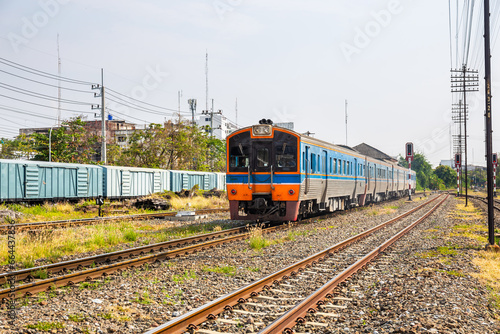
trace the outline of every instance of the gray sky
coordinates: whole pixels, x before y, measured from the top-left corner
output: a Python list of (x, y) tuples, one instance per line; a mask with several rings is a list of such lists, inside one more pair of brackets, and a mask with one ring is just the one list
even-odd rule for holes
[[(199, 112), (205, 108), (205, 50), (209, 55), (209, 96), (228, 118), (236, 120), (234, 100), (238, 99), (238, 123), (242, 126), (254, 125), (260, 118), (269, 118), (277, 122), (293, 121), (298, 132), (312, 131), (316, 138), (340, 144), (345, 144), (344, 100), (348, 100), (348, 144), (353, 146), (365, 142), (391, 155), (403, 153), (405, 142), (413, 140), (417, 151), (424, 152), (434, 166), (442, 159), (450, 159), (450, 111), (453, 100), (450, 91), (450, 67), (463, 63), (453, 45), (450, 63), (450, 36), (448, 16), (448, 1), (424, 0), (346, 1), (253, 0), (153, 1), (115, 0), (52, 0), (30, 1), (0, 0), (0, 58), (57, 75), (57, 34), (59, 34), (62, 76), (100, 84), (100, 69), (104, 67), (104, 86), (117, 92), (144, 102), (176, 110), (178, 106), (178, 91), (182, 90), (181, 110), (188, 112), (187, 98), (197, 98)], [(50, 106), (45, 108), (0, 96), (0, 106), (11, 110), (0, 109), (0, 136), (11, 137), (19, 127), (48, 126), (55, 124), (57, 102), (38, 99), (8, 90), (3, 85), (0, 94)], [(480, 73), (480, 92), (470, 94), (469, 162), (484, 165), (484, 82)], [(172, 115), (167, 111), (152, 113), (129, 109), (107, 100), (110, 113), (117, 118), (139, 123), (160, 122)], [(57, 88), (29, 81), (0, 71), (1, 83), (57, 98)], [(61, 82), (62, 87), (82, 89), (87, 92), (62, 91), (62, 99), (98, 104), (100, 100), (92, 97), (90, 85)], [(481, 40), (473, 29), (470, 65), (483, 66)], [(21, 71), (0, 62), (0, 70), (58, 86), (56, 81)], [(493, 97), (500, 73), (493, 48)], [(90, 106), (64, 103), (62, 108), (92, 113)], [(492, 29), (497, 29), (496, 15), (499, 6), (492, 11)], [(493, 116), (493, 130), (500, 126), (500, 117)], [(63, 119), (78, 114), (63, 110)], [(494, 134), (494, 151), (500, 138)], [(34, 117), (32, 113), (44, 115), (52, 119)]]

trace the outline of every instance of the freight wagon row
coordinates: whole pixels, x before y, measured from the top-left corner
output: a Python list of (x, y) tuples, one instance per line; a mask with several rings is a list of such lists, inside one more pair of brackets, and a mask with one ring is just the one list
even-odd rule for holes
[(183, 189), (190, 189), (197, 184), (201, 190), (209, 190), (215, 188), (219, 190), (225, 190), (225, 173), (201, 172), (128, 167), (87, 165), (83, 164), (53, 163), (36, 161), (0, 160), (0, 202), (33, 201), (92, 198), (100, 196), (111, 199), (116, 199), (136, 197), (164, 191), (179, 191)]

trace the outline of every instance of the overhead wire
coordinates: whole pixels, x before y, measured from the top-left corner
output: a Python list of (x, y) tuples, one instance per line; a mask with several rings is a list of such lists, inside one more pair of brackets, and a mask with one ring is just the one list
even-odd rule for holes
[(0, 71), (0, 72), (5, 73), (12, 76), (23, 79), (29, 81), (48, 86), (56, 88), (60, 88), (66, 90), (78, 92), (89, 93), (93, 94), (93, 92), (84, 90), (71, 88), (62, 86), (55, 85), (47, 83), (32, 79), (21, 76), (7, 71), (1, 70)]
[[(110, 94), (113, 95), (112, 93), (114, 93), (124, 97), (131, 100), (150, 106), (160, 109), (176, 112), (180, 112), (179, 111), (178, 109), (175, 109), (163, 107), (145, 102), (128, 96), (124, 94), (118, 92), (106, 86), (105, 89), (108, 93), (109, 95), (109, 91), (113, 92)], [(190, 113), (190, 111), (181, 111), (181, 113)], [(117, 97), (115, 94), (115, 98), (120, 98), (118, 97)], [(124, 100), (123, 98), (120, 99)]]
[[(0, 83), (0, 88), (1, 88), (13, 91), (18, 93), (27, 95), (42, 99), (50, 100), (51, 101), (55, 101), (63, 103), (73, 104), (80, 105), (85, 105), (89, 106), (93, 104), (92, 103), (72, 100), (59, 98), (44, 94), (34, 92), (10, 85), (6, 84)], [(8, 86), (6, 87), (1, 87), (3, 86)]]
[(1, 96), (10, 99), (25, 103), (35, 105), (42, 107), (53, 109), (55, 109), (63, 111), (67, 111), (76, 113), (93, 114), (93, 112), (87, 112), (78, 110), (62, 108), (54, 107), (41, 104), (33, 102), (27, 101), (26, 101), (12, 97), (1, 94), (0, 95)]
[(95, 83), (84, 81), (68, 78), (42, 71), (23, 65), (14, 62), (1, 57), (0, 58), (0, 62), (8, 66), (30, 73), (51, 79), (70, 83), (74, 84), (89, 85), (95, 84)]

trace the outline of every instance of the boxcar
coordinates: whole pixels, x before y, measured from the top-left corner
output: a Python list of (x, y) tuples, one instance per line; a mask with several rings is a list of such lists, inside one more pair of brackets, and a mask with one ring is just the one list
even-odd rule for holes
[(78, 164), (44, 162), (36, 161), (6, 160), (0, 160), (0, 201), (8, 202), (21, 201), (36, 201), (70, 199), (76, 199), (91, 198), (103, 195), (102, 178), (102, 170), (99, 166)]

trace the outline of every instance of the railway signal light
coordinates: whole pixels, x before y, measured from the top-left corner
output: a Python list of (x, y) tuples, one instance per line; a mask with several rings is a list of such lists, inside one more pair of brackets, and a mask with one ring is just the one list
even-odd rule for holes
[(460, 168), (461, 166), (461, 154), (456, 154), (455, 157), (455, 168)]
[(409, 161), (413, 160), (414, 154), (413, 143), (409, 142), (407, 143), (406, 144), (406, 160)]
[(495, 167), (496, 166), (498, 165), (497, 158), (497, 153), (493, 153), (492, 156), (492, 163)]

